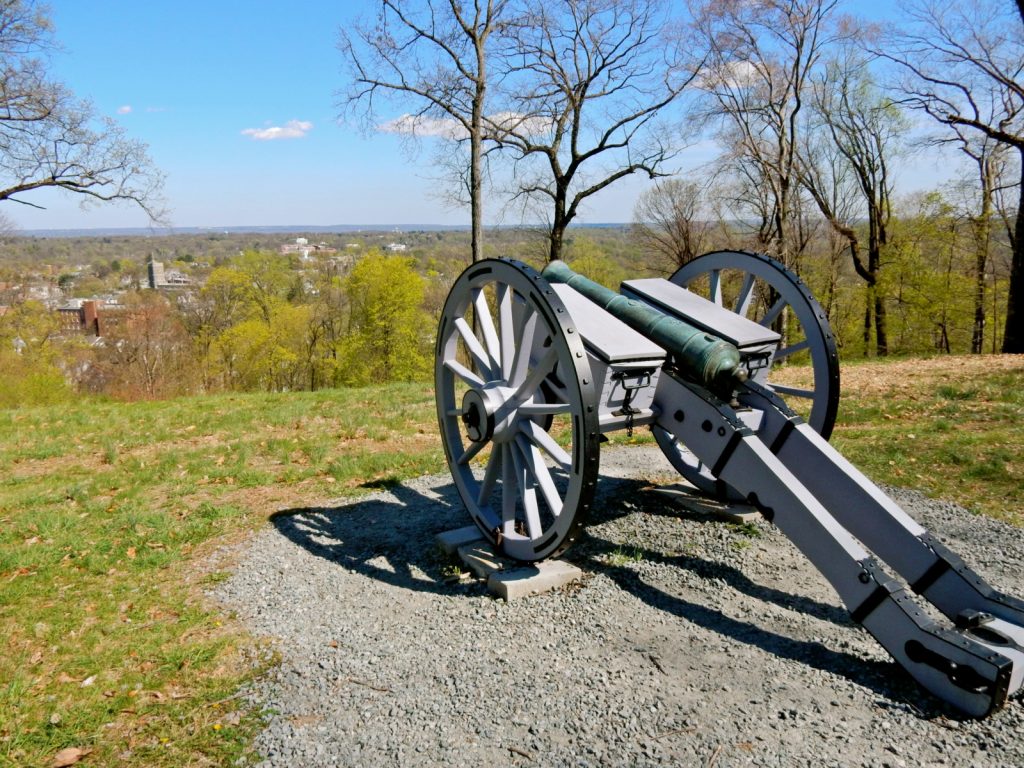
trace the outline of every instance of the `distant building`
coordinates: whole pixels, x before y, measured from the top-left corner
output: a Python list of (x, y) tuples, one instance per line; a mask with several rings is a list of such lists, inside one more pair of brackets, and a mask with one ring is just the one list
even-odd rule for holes
[(390, 243), (384, 246), (384, 250), (391, 252), (403, 252), (407, 251), (408, 247), (406, 244), (400, 243)]
[(100, 309), (103, 301), (95, 300), (74, 300), (63, 306), (58, 307), (57, 311), (60, 321), (62, 332), (70, 334), (80, 334), (88, 336), (101, 336), (100, 317)]
[(107, 301), (100, 299), (74, 299), (57, 309), (62, 333), (98, 337), (106, 335), (114, 328), (122, 324), (129, 315), (127, 308), (115, 300)]
[(318, 244), (310, 244), (307, 238), (296, 238), (294, 243), (287, 243), (280, 246), (281, 255), (298, 254), (303, 258), (309, 258), (311, 254), (332, 254), (337, 252), (337, 249), (322, 242)]
[(178, 270), (166, 270), (164, 264), (151, 258), (147, 266), (149, 287), (154, 290), (167, 289), (182, 288), (190, 286), (192, 282), (191, 278)]
[(148, 279), (150, 288), (156, 290), (166, 285), (165, 271), (163, 263), (151, 258), (147, 266), (148, 270)]

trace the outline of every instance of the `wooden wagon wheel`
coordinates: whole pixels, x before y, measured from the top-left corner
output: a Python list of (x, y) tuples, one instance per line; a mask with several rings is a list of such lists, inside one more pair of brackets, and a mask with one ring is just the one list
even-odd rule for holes
[(437, 410), (443, 444), (457, 490), (478, 528), (501, 552), (525, 562), (560, 554), (578, 534), (592, 499), (599, 466), (599, 429), (593, 382), (583, 342), (566, 308), (540, 274), (525, 264), (505, 259), (480, 261), (463, 272), (450, 290), (439, 325), (435, 365)]
[[(810, 426), (827, 439), (835, 423), (840, 395), (840, 376), (838, 355), (833, 334), (824, 311), (803, 281), (779, 262), (765, 255), (738, 251), (717, 251), (700, 256), (677, 270), (670, 278), (671, 282), (694, 291), (728, 310), (769, 327), (788, 309), (795, 327), (788, 341), (783, 339), (773, 354), (768, 366), (757, 371), (754, 380), (767, 386), (793, 405), (803, 402), (810, 405), (806, 418)], [(667, 431), (655, 427), (655, 438), (672, 465), (689, 481), (705, 492), (722, 495), (725, 490), (709, 470)], [(809, 356), (814, 380), (809, 388), (797, 388), (773, 382), (772, 373), (779, 363), (804, 353)]]

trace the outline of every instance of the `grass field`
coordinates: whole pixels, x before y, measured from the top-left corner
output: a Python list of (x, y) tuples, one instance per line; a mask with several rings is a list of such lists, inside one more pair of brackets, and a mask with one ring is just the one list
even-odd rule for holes
[[(0, 766), (47, 766), (62, 751), (86, 765), (130, 764), (151, 766), (228, 765), (242, 755), (258, 721), (258, 714), (241, 711), (235, 693), (246, 678), (268, 661), (232, 621), (203, 603), (202, 588), (227, 575), (209, 570), (207, 555), (217, 543), (236, 540), (264, 523), (271, 512), (364, 492), (416, 475), (444, 470), (429, 385), (416, 384), (369, 389), (270, 395), (226, 395), (137, 404), (86, 401), (58, 407), (0, 411), (0, 629), (5, 645), (0, 660)], [(874, 479), (951, 498), (978, 512), (1024, 524), (1024, 359), (987, 357), (861, 364), (844, 367), (844, 399), (833, 443)], [(805, 372), (795, 368), (785, 374), (796, 383)]]

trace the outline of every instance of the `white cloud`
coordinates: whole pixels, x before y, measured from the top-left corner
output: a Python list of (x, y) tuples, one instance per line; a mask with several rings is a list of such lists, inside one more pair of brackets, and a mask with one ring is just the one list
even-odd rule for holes
[(127, 114), (132, 112), (132, 107), (129, 105), (123, 105), (116, 110), (118, 114)]
[[(378, 125), (377, 130), (386, 133), (421, 136), (431, 136), (457, 140), (468, 138), (468, 132), (460, 122), (451, 118), (438, 118), (404, 114), (398, 118)], [(539, 117), (526, 117), (519, 113), (505, 112), (496, 113), (487, 117), (487, 121), (500, 130), (514, 130), (521, 134), (532, 135), (543, 134), (551, 128), (550, 119)]]
[(254, 128), (244, 129), (241, 133), (255, 140), (264, 141), (282, 139), (293, 139), (302, 138), (312, 129), (313, 125), (310, 121), (290, 120), (283, 126), (271, 126), (259, 129)]
[(459, 139), (466, 138), (468, 134), (464, 128), (458, 121), (448, 118), (435, 118), (404, 114), (397, 118), (378, 125), (377, 130), (386, 133), (392, 133), (405, 135), (434, 136), (450, 139)]
[(697, 86), (705, 90), (714, 90), (719, 88), (736, 89), (748, 87), (755, 84), (758, 80), (758, 72), (756, 66), (750, 61), (735, 60), (726, 62), (716, 69), (707, 69), (698, 77)]

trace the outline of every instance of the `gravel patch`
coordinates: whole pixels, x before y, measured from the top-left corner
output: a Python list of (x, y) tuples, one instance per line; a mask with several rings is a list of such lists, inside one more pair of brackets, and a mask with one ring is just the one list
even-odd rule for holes
[[(253, 634), (274, 639), (282, 663), (246, 692), (254, 703), (272, 713), (255, 746), (264, 766), (489, 765), (554, 766), (1024, 766), (1024, 708), (1018, 700), (984, 721), (967, 721), (917, 687), (864, 630), (852, 623), (829, 584), (775, 528), (760, 521), (753, 530), (717, 521), (700, 504), (668, 505), (650, 484), (677, 481), (655, 446), (603, 450), (598, 498), (587, 531), (566, 557), (586, 571), (582, 584), (509, 604), (495, 599), (478, 583), (445, 583), (433, 535), (468, 522), (449, 476), (422, 477), (367, 497), (277, 515), (272, 525), (242, 547), (234, 575), (215, 589), (214, 597), (236, 612)], [(1005, 592), (1024, 594), (1022, 531), (902, 489), (892, 492), (905, 509)]]

